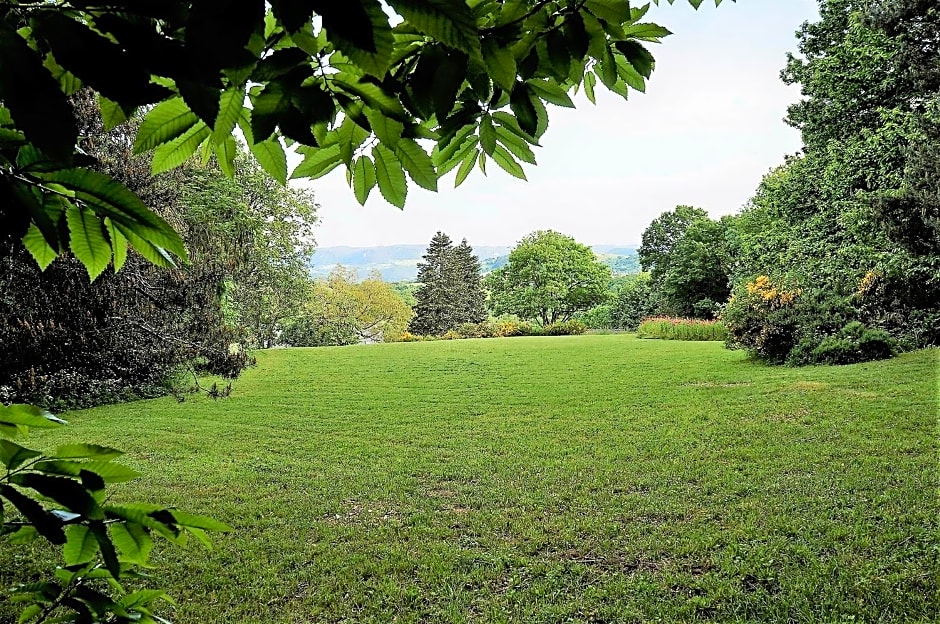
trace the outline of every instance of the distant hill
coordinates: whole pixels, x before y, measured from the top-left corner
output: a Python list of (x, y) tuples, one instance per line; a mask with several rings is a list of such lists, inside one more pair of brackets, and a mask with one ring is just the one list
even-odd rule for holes
[[(340, 246), (318, 248), (309, 261), (311, 275), (315, 277), (326, 277), (338, 264), (356, 270), (361, 278), (366, 278), (372, 271), (378, 271), (386, 282), (403, 282), (414, 281), (417, 276), (417, 266), (426, 250), (426, 245), (391, 245), (389, 246), (363, 247)], [(627, 246), (599, 245), (593, 248), (599, 259), (610, 266), (615, 275), (621, 275), (639, 272), (639, 265), (635, 248)], [(507, 246), (480, 246), (473, 249), (480, 261), (482, 269), (486, 273), (505, 265), (511, 247)]]

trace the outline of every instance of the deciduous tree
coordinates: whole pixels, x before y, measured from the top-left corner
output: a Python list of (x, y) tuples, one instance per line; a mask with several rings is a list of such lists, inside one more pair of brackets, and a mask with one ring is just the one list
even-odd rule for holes
[(587, 310), (605, 300), (611, 273), (609, 267), (599, 262), (591, 249), (568, 236), (549, 230), (535, 232), (522, 239), (510, 253), (508, 263), (503, 267), (489, 274), (485, 282), (490, 294), (490, 305), (495, 314), (514, 314), (526, 319), (535, 319), (544, 325), (567, 321), (577, 312)]

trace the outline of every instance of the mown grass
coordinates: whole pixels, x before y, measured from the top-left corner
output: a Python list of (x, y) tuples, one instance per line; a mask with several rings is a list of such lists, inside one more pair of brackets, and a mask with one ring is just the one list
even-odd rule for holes
[[(477, 340), (262, 352), (228, 399), (155, 400), (70, 414), (70, 429), (35, 437), (44, 445), (75, 438), (122, 447), (146, 477), (121, 487), (119, 497), (166, 502), (222, 519), (236, 527), (213, 550), (161, 547), (153, 582), (168, 587), (179, 605), (167, 609), (176, 622), (399, 622), (900, 621), (933, 621), (938, 608), (937, 405), (938, 350), (907, 354), (893, 360), (845, 367), (792, 369), (760, 366), (714, 343), (643, 341), (624, 335)], [(0, 552), (0, 586), (14, 582), (16, 570), (41, 568), (36, 553), (5, 545)]]

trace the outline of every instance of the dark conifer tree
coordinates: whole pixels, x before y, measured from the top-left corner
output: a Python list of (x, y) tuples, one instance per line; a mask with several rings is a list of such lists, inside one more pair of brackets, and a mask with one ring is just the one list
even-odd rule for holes
[(423, 257), (425, 262), (419, 263), (417, 281), (422, 285), (415, 293), (416, 303), (414, 310), (415, 314), (409, 326), (411, 332), (424, 335), (433, 334), (442, 334), (456, 325), (456, 305), (458, 288), (454, 268), (454, 249), (451, 239), (439, 230), (432, 238), (428, 248)]
[(480, 262), (470, 246), (464, 238), (461, 243), (454, 251), (454, 259), (455, 269), (460, 290), (457, 304), (459, 321), (477, 323), (484, 321), (488, 317), (485, 308), (485, 294), (482, 286)]

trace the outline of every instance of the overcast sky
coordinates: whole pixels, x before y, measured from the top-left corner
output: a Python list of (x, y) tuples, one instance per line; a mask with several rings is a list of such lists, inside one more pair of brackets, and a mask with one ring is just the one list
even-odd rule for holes
[(490, 162), (486, 178), (477, 169), (459, 189), (453, 189), (453, 173), (440, 182), (440, 193), (430, 193), (411, 184), (404, 212), (386, 203), (376, 188), (364, 208), (355, 201), (342, 168), (311, 184), (321, 207), (317, 246), (370, 246), (400, 244), (426, 244), (438, 229), (476, 245), (511, 245), (533, 230), (554, 228), (587, 244), (638, 244), (643, 230), (656, 216), (680, 203), (701, 206), (714, 216), (737, 212), (752, 194), (764, 173), (800, 148), (799, 134), (782, 122), (788, 104), (799, 98), (798, 89), (784, 86), (778, 78), (787, 52), (795, 50), (795, 31), (802, 22), (818, 18), (816, 0), (744, 0), (715, 7), (707, 2), (696, 12), (682, 0), (671, 6), (653, 7), (646, 19), (667, 26), (674, 34), (651, 48), (658, 62), (645, 94), (632, 92), (628, 103), (598, 87), (597, 107), (579, 95), (576, 110), (549, 106), (550, 126), (536, 154), (538, 167), (527, 166), (528, 183), (511, 177)]

